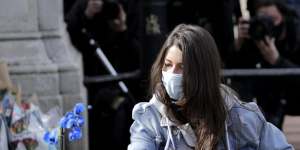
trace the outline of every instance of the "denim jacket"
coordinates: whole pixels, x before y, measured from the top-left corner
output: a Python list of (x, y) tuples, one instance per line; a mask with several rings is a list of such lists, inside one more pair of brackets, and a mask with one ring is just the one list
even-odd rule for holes
[[(227, 107), (228, 115), (225, 124), (224, 138), (218, 142), (217, 149), (220, 150), (252, 150), (256, 149), (263, 150), (292, 150), (294, 149), (287, 141), (283, 133), (277, 128), (268, 122), (266, 121), (258, 107), (255, 103), (244, 103), (238, 100), (237, 97), (231, 94), (225, 94), (224, 99)], [(149, 102), (142, 102), (135, 105), (132, 114), (134, 121), (130, 129), (131, 136), (130, 138), (131, 142), (128, 147), (128, 150), (189, 150), (194, 149), (196, 142), (196, 137), (194, 132), (189, 123), (182, 125), (178, 125), (170, 120), (166, 115), (166, 106), (157, 99), (154, 95)]]

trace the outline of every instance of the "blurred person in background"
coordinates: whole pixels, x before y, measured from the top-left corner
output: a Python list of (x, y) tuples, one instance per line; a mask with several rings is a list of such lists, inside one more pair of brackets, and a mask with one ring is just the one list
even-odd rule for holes
[[(300, 66), (300, 24), (299, 19), (295, 12), (279, 1), (273, 0), (248, 0), (247, 6), (251, 17), (249, 21), (242, 18), (239, 20), (238, 33), (238, 37), (236, 40), (236, 47), (237, 51), (234, 58), (232, 56), (234, 67), (239, 68), (295, 68)], [(259, 104), (265, 113), (266, 119), (275, 125), (279, 128), (282, 128), (285, 111), (285, 105), (297, 97), (295, 90), (299, 86), (299, 82), (284, 79), (282, 78), (268, 77), (264, 79), (247, 82), (248, 84), (242, 86), (249, 87), (253, 90), (244, 92), (250, 92), (249, 95), (256, 98)]]
[[(84, 76), (89, 77), (93, 77), (101, 75), (108, 75), (109, 73), (105, 68), (100, 59), (97, 55), (95, 46), (90, 44), (90, 40), (94, 39), (100, 47), (118, 73), (134, 71), (140, 68), (139, 61), (139, 48), (137, 42), (132, 39), (128, 31), (127, 20), (127, 13), (125, 12), (124, 5), (120, 1), (108, 0), (77, 0), (67, 14), (65, 20), (66, 20), (67, 28), (72, 43), (78, 51), (82, 54), (83, 62)], [(124, 149), (129, 141), (129, 135), (128, 130), (131, 120), (131, 113), (132, 105), (126, 96), (120, 89), (117, 82), (106, 82), (104, 83), (90, 83), (85, 85), (88, 93), (88, 103), (94, 107), (89, 113), (89, 117), (90, 145), (91, 149), (99, 149), (99, 147), (106, 147), (105, 144), (112, 149)], [(137, 90), (137, 81), (133, 80), (125, 81), (131, 91)]]
[(71, 9), (74, 3), (76, 3), (77, 0), (63, 0), (63, 10), (64, 20), (66, 16)]

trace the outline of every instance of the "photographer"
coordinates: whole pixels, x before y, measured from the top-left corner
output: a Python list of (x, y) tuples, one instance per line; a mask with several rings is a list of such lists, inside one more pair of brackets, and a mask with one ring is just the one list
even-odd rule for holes
[[(94, 38), (101, 47), (117, 71), (121, 72), (133, 70), (138, 67), (138, 61), (137, 49), (131, 42), (130, 38), (128, 34), (126, 18), (126, 13), (124, 9), (122, 4), (117, 1), (89, 0), (78, 0), (74, 5), (68, 14), (66, 19), (67, 29), (71, 39), (72, 44), (80, 51), (83, 57), (84, 67), (84, 74), (87, 76), (94, 76), (102, 74), (107, 74), (101, 63), (95, 52), (95, 48), (89, 42), (90, 38)], [(125, 55), (123, 54), (129, 54), (126, 56), (132, 56), (132, 58), (120, 57)]]
[[(134, 71), (139, 69), (139, 49), (138, 44), (130, 37), (135, 36), (128, 33), (127, 22), (127, 15), (125, 11), (124, 6), (121, 2), (112, 0), (77, 0), (70, 11), (68, 13), (66, 17), (67, 30), (69, 33), (71, 41), (77, 50), (82, 54), (83, 62), (84, 76), (89, 77), (93, 77), (101, 75), (108, 75), (109, 73), (102, 63), (96, 52), (96, 47), (90, 44), (90, 39), (93, 38), (98, 44), (111, 63), (118, 73)], [(88, 103), (93, 106), (93, 109), (89, 111), (89, 127), (90, 149), (99, 149), (99, 146), (104, 147), (108, 146), (112, 149), (125, 149), (129, 141), (129, 135), (128, 131), (131, 123), (131, 109), (132, 105), (125, 94), (121, 90), (116, 82), (107, 82), (103, 83), (90, 83), (85, 85), (88, 93)], [(138, 84), (133, 79), (124, 81), (131, 91)]]
[[(272, 0), (252, 0), (248, 2), (248, 9), (250, 12), (251, 18), (250, 20), (240, 19), (238, 29), (238, 37), (235, 42), (237, 51), (236, 56), (233, 58), (235, 63), (234, 63), (233, 67), (238, 68), (290, 68), (299, 67), (300, 63), (300, 25), (299, 20), (295, 12), (289, 9), (281, 2)], [(251, 95), (257, 99), (258, 103), (262, 108), (265, 113), (267, 119), (278, 127), (282, 128), (283, 119), (285, 112), (284, 107), (286, 103), (297, 97), (293, 91), (297, 85), (294, 81), (293, 85), (288, 88), (287, 84), (292, 83), (291, 81), (286, 80), (284, 81), (269, 77), (261, 80), (248, 80), (247, 84), (242, 85), (252, 90)]]

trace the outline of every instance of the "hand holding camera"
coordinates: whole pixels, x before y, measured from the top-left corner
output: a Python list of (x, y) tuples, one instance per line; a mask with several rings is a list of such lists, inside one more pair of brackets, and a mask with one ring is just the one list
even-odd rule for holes
[(271, 16), (263, 15), (259, 15), (254, 17), (250, 20), (250, 26), (248, 31), (249, 33), (250, 38), (255, 41), (255, 43), (263, 57), (265, 61), (266, 61), (272, 65), (274, 65), (277, 61), (279, 57), (279, 53), (275, 44), (276, 32), (276, 27), (274, 21), (274, 20)]
[(276, 33), (275, 32), (275, 27), (273, 18), (269, 16), (261, 15), (263, 16), (256, 16), (248, 20), (241, 18), (239, 19), (238, 30), (238, 39), (237, 39), (240, 45), (241, 45), (244, 40), (247, 39), (251, 39), (255, 41), (264, 40), (266, 36), (273, 37), (275, 37)]
[(278, 61), (279, 57), (279, 53), (275, 45), (275, 39), (274, 37), (266, 36), (265, 36), (264, 40), (259, 40), (255, 41), (257, 47), (259, 48), (260, 52), (262, 55), (265, 61), (266, 61), (272, 65), (273, 65)]
[(240, 47), (245, 39), (250, 39), (254, 40), (255, 43), (258, 48), (264, 59), (264, 60), (273, 65), (276, 63), (279, 57), (279, 53), (275, 44), (276, 31), (274, 21), (272, 17), (261, 15), (263, 16), (256, 16), (252, 18), (249, 21), (242, 18), (239, 21), (238, 27), (238, 31), (237, 48), (241, 48)]
[(101, 0), (88, 0), (87, 6), (85, 12), (86, 17), (90, 19), (91, 19), (98, 13), (102, 11), (103, 5), (103, 1)]

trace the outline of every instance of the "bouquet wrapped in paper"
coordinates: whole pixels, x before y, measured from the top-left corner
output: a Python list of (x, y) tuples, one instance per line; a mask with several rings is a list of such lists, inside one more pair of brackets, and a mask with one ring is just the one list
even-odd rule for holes
[(46, 132), (56, 126), (56, 122), (62, 117), (61, 108), (57, 106), (51, 108), (46, 112), (42, 112), (40, 109), (41, 105), (38, 100), (38, 96), (34, 95), (30, 98), (25, 100), (22, 96), (21, 87), (12, 85), (12, 83), (9, 77), (8, 69), (6, 63), (0, 61), (0, 150), (44, 150), (51, 149), (56, 150), (55, 147), (49, 146), (43, 139)]
[[(33, 101), (37, 101), (37, 97), (34, 96), (28, 100), (22, 100), (18, 102), (16, 99), (16, 95), (7, 90), (1, 91), (3, 96), (1, 102), (1, 115), (5, 120), (6, 130), (8, 130), (7, 142), (11, 150), (45, 150), (49, 149), (49, 145), (43, 140), (45, 132), (46, 132), (54, 126), (53, 124), (51, 128), (51, 122), (55, 122), (52, 120), (59, 120), (61, 116), (59, 112), (60, 112), (59, 106), (51, 108), (47, 113), (43, 113), (40, 109), (38, 104)], [(56, 148), (50, 148), (55, 149)]]

